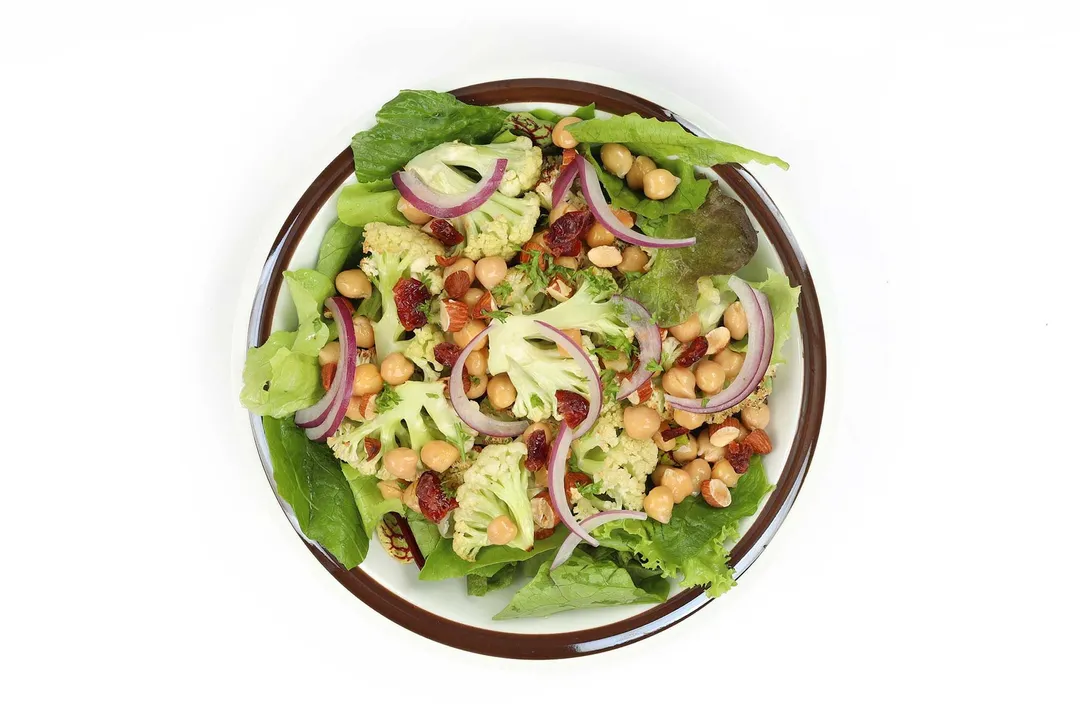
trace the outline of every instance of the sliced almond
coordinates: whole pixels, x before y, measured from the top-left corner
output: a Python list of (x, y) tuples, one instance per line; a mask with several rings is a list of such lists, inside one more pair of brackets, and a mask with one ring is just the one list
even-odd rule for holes
[(706, 334), (706, 339), (708, 343), (706, 354), (712, 355), (724, 349), (729, 343), (731, 338), (730, 331), (725, 327), (721, 326), (713, 330)]
[(734, 426), (718, 426), (712, 433), (709, 438), (712, 445), (719, 448), (723, 448), (732, 442), (738, 439), (740, 432), (739, 428)]
[(622, 252), (616, 247), (612, 245), (593, 247), (587, 254), (589, 260), (596, 266), (602, 268), (614, 267), (618, 265), (622, 262)]

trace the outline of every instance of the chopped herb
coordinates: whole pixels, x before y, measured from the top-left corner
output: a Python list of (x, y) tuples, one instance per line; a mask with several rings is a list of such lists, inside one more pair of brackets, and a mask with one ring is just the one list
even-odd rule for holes
[(689, 434), (684, 434), (675, 438), (675, 447), (677, 448), (689, 444)]
[(586, 485), (580, 486), (577, 489), (579, 493), (584, 496), (593, 496), (601, 492), (602, 488), (599, 483), (593, 482)]
[(385, 388), (376, 398), (375, 404), (376, 412), (381, 413), (388, 411), (398, 405), (401, 401), (400, 395), (392, 388)]
[(501, 322), (505, 323), (510, 314), (509, 312), (500, 310), (485, 310), (483, 312), (484, 316), (490, 318), (498, 320)]
[(500, 305), (503, 305), (513, 292), (513, 287), (509, 282), (504, 280), (495, 286), (491, 291), (493, 299)]
[(646, 366), (647, 370), (654, 373), (663, 371), (663, 367), (661, 363), (656, 360), (651, 360)]
[(544, 408), (544, 401), (540, 396), (536, 395), (532, 395), (530, 398), (530, 403), (533, 407), (538, 408)]
[(605, 360), (615, 360), (619, 358), (621, 353), (617, 350), (603, 347), (595, 347), (592, 351), (593, 354)]
[(439, 395), (435, 393), (426, 393), (427, 397), (434, 399), (438, 399)]

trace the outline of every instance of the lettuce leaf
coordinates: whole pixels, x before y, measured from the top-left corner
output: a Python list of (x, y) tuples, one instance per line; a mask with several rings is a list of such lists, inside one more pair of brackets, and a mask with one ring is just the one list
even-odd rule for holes
[(506, 546), (486, 546), (480, 550), (475, 561), (470, 562), (461, 558), (453, 551), (451, 539), (442, 538), (431, 554), (426, 558), (425, 565), (419, 574), (419, 579), (427, 581), (435, 581), (475, 574), (492, 565), (500, 565), (510, 562), (521, 561), (531, 557), (555, 551), (566, 536), (566, 527), (560, 526), (552, 536), (536, 542), (529, 551)]
[(493, 618), (498, 620), (528, 617), (545, 617), (559, 612), (590, 607), (662, 602), (667, 599), (670, 584), (657, 574), (635, 571), (636, 576), (609, 554), (595, 556), (580, 551), (574, 553), (565, 563), (554, 570), (550, 570), (550, 561), (543, 564), (535, 577), (513, 596), (509, 604)]
[(376, 125), (369, 130), (358, 133), (352, 139), (355, 173), (360, 182), (383, 180), (402, 167), (416, 155), (443, 142), (458, 140), (469, 143), (488, 141), (499, 132), (508, 113), (498, 108), (468, 105), (449, 94), (433, 91), (404, 90), (387, 103), (376, 114)]
[(438, 527), (427, 519), (421, 514), (406, 508), (404, 516), (415, 539), (420, 552), (425, 558), (433, 552), (441, 538)]
[(767, 272), (766, 280), (761, 282), (754, 282), (748, 283), (762, 292), (768, 299), (773, 314), (774, 324), (774, 343), (771, 364), (776, 364), (784, 362), (781, 352), (791, 333), (791, 323), (797, 309), (801, 288), (797, 286), (792, 287), (787, 276), (770, 268)]
[(360, 564), (367, 554), (369, 543), (360, 515), (337, 459), (326, 444), (313, 442), (295, 424), (291, 418), (281, 419), (266, 417), (263, 421), (278, 494), (292, 508), (302, 532), (329, 552), (348, 570)]
[(490, 573), (471, 573), (466, 576), (466, 586), (467, 594), (471, 596), (483, 596), (490, 592), (505, 588), (512, 584), (517, 576), (518, 563), (507, 563), (502, 565), (488, 566), (495, 569)]
[(641, 521), (635, 520), (612, 522), (598, 528), (592, 533), (605, 547), (634, 553), (640, 557), (644, 568), (659, 570), (664, 577), (680, 577), (681, 587), (705, 585), (708, 596), (716, 597), (735, 585), (725, 546), (739, 537), (739, 521), (755, 514), (764, 497), (773, 489), (766, 477), (760, 456), (754, 456), (747, 471), (732, 490), (732, 502), (727, 508), (712, 508), (701, 497), (689, 498), (675, 506), (670, 523), (664, 525), (651, 520)]
[(757, 162), (776, 165), (786, 170), (790, 166), (780, 158), (764, 154), (733, 144), (693, 135), (675, 121), (662, 121), (634, 114), (582, 121), (566, 128), (578, 142), (625, 144), (634, 154), (645, 154), (655, 159), (677, 157), (690, 164), (700, 166), (711, 166), (716, 164)]
[(283, 275), (285, 279), (298, 316), (298, 326), (297, 335), (292, 348), (293, 352), (315, 357), (328, 340), (330, 335), (330, 329), (324, 321), (322, 315), (325, 301), (334, 291), (334, 282), (318, 271), (309, 269), (301, 269), (294, 271), (285, 271)]
[(662, 200), (651, 199), (627, 187), (623, 180), (605, 170), (592, 153), (588, 152), (584, 156), (594, 167), (614, 207), (628, 210), (635, 213), (639, 218), (638, 227), (643, 227), (642, 222), (672, 214), (699, 208), (705, 200), (709, 189), (713, 184), (708, 178), (696, 178), (693, 165), (680, 160), (656, 159), (657, 165), (672, 172), (680, 181), (672, 195)]
[(329, 278), (334, 278), (345, 266), (348, 259), (360, 245), (363, 237), (362, 228), (350, 226), (338, 220), (326, 231), (320, 247), (315, 270)]
[(377, 486), (378, 480), (377, 476), (361, 474), (357, 469), (346, 463), (340, 463), (342, 473), (351, 490), (355, 504), (358, 509), (367, 537), (372, 537), (382, 517), (389, 512), (404, 513), (404, 507), (400, 499), (395, 498), (387, 499), (383, 497)]
[(292, 348), (298, 337), (297, 332), (277, 331), (271, 335), (261, 347), (248, 349), (243, 374), (243, 385), (240, 396), (241, 403), (254, 414), (282, 418), (314, 404), (323, 394), (317, 357), (294, 352)]
[(343, 188), (337, 199), (337, 211), (340, 222), (355, 228), (361, 228), (372, 222), (382, 222), (389, 225), (403, 226), (409, 223), (396, 207), (400, 198), (400, 193), (392, 188), (379, 190), (375, 189), (382, 183), (362, 183), (349, 185)]

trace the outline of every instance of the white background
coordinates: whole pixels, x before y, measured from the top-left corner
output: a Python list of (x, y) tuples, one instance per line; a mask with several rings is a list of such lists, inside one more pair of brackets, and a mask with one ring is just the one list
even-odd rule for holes
[[(3, 368), (0, 677), (5, 716), (244, 717), (417, 716), (466, 710), (469, 717), (603, 717), (655, 709), (682, 717), (782, 717), (794, 713), (840, 717), (1075, 717), (1077, 493), (1076, 262), (1078, 24), (1035, 3), (904, 4), (886, 11), (832, 3), (616, 3), (353, 3), (25, 3), (0, 11), (0, 199), (3, 210)], [(792, 221), (817, 283), (828, 337), (829, 389), (826, 423), (806, 487), (778, 536), (735, 591), (669, 632), (613, 653), (563, 662), (525, 663), (468, 655), (414, 636), (366, 608), (333, 580), (295, 537), (268, 490), (234, 396), (235, 330), (260, 261), (289, 207), (364, 117), (403, 86), (439, 88), (524, 73), (612, 77), (686, 98), (725, 122), (738, 142), (783, 156), (793, 169), (756, 172)]]

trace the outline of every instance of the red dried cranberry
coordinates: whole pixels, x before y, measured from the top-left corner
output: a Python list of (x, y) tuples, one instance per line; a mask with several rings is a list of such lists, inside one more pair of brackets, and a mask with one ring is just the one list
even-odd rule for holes
[(733, 441), (726, 446), (724, 455), (731, 465), (735, 472), (740, 474), (745, 473), (748, 469), (750, 460), (753, 450), (749, 445), (737, 441)]
[(537, 471), (546, 465), (549, 453), (549, 445), (547, 441), (546, 435), (543, 430), (536, 430), (526, 438), (527, 456), (524, 464), (527, 469), (533, 472)]
[(444, 342), (436, 345), (433, 351), (435, 360), (446, 367), (452, 367), (457, 361), (461, 352), (461, 348), (454, 343)]
[(552, 254), (556, 257), (567, 256), (575, 256), (582, 251), (581, 239), (593, 224), (593, 218), (590, 212), (586, 210), (580, 211), (571, 211), (564, 214), (552, 223), (547, 234), (547, 242)]
[(378, 454), (381, 448), (381, 442), (377, 439), (370, 437), (364, 437), (364, 444), (367, 460), (370, 460)]
[(405, 330), (414, 330), (427, 324), (427, 319), (424, 313), (420, 311), (419, 306), (431, 299), (431, 294), (425, 285), (417, 279), (409, 277), (403, 277), (397, 281), (393, 289), (395, 301), (400, 323)]
[(555, 394), (557, 402), (557, 408), (559, 413), (567, 424), (572, 428), (576, 428), (587, 417), (589, 410), (589, 401), (580, 394), (569, 391), (561, 390), (557, 390)]
[(443, 488), (440, 476), (433, 471), (428, 470), (422, 473), (416, 484), (416, 496), (421, 513), (430, 521), (436, 523), (442, 521), (449, 512), (459, 506), (457, 500), (447, 496)]
[(661, 438), (666, 442), (686, 434), (689, 433), (689, 429), (679, 426), (667, 428), (661, 431)]
[(461, 243), (465, 237), (446, 220), (442, 219), (435, 219), (430, 222), (429, 227), (431, 234), (445, 246), (451, 247)]
[(682, 367), (689, 367), (703, 358), (707, 352), (708, 346), (708, 342), (704, 336), (698, 336), (691, 341), (682, 352), (675, 361), (675, 365)]

